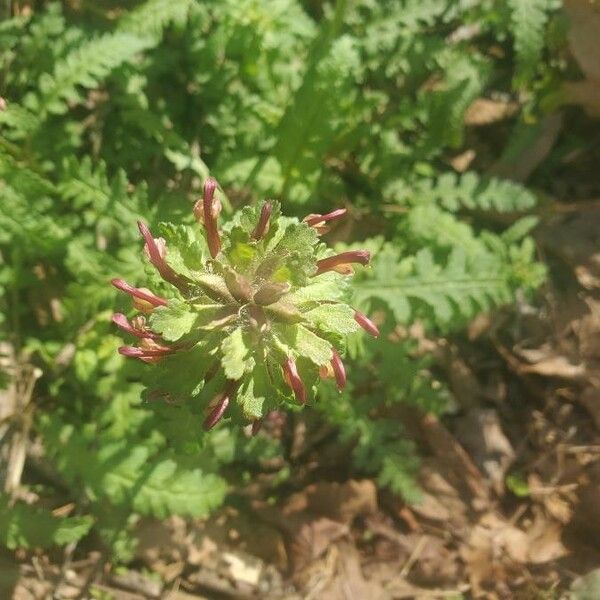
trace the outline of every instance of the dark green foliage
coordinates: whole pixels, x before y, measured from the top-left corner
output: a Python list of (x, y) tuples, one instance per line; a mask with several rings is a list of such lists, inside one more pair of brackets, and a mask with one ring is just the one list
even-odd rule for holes
[[(520, 184), (471, 172), (457, 175), (447, 166), (469, 138), (463, 113), (476, 97), (531, 89), (530, 113), (536, 109), (540, 57), (545, 56), (544, 32), (558, 8), (553, 1), (361, 0), (324, 4), (322, 16), (310, 16), (301, 0), (149, 1), (132, 3), (92, 3), (95, 9), (62, 9), (59, 3), (0, 23), (0, 88), (6, 107), (0, 114), (0, 333), (18, 356), (41, 367), (44, 376), (36, 383), (34, 432), (81, 516), (60, 520), (22, 505), (1, 507), (2, 542), (10, 547), (69, 543), (93, 528), (122, 560), (131, 555), (126, 533), (138, 515), (204, 515), (224, 500), (228, 487), (223, 467), (252, 470), (262, 456), (284, 451), (264, 434), (250, 440), (241, 428), (220, 428), (208, 435), (201, 430), (206, 404), (224, 382), (224, 373), (202, 386), (217, 351), (228, 377), (245, 376), (238, 393), (239, 421), (255, 419), (287, 399), (268, 393), (266, 366), (254, 367), (244, 330), (234, 328), (224, 337), (211, 335), (212, 309), (206, 305), (192, 317), (177, 301), (153, 314), (150, 325), (175, 344), (200, 330), (207, 333), (192, 351), (151, 366), (124, 361), (117, 353), (120, 340), (109, 321), (113, 312), (129, 312), (131, 305), (108, 284), (115, 276), (165, 295), (170, 291), (144, 259), (134, 222), (143, 218), (168, 244), (168, 264), (190, 278), (207, 255), (206, 243), (191, 210), (209, 173), (220, 182), (229, 261), (237, 268), (249, 268), (248, 238), (264, 197), (279, 199), (285, 215), (261, 266), (267, 278), (282, 277), (294, 285), (289, 298), (306, 320), (272, 329), (282, 357), (289, 348), (314, 360), (298, 364), (316, 382), (317, 363), (330, 360), (330, 344), (348, 352), (349, 387), (340, 396), (327, 381), (315, 401), (316, 410), (336, 425), (342, 440), (352, 446), (355, 468), (409, 499), (416, 498), (414, 449), (392, 413), (396, 402), (442, 413), (450, 398), (445, 384), (434, 377), (433, 359), (416, 358), (407, 344), (386, 339), (396, 325), (422, 321), (432, 336), (457, 330), (478, 313), (507, 303), (538, 286), (544, 275), (528, 234), (536, 220), (523, 215), (537, 206), (538, 196)], [(359, 268), (355, 283), (331, 273), (312, 280), (317, 234), (296, 218), (349, 206), (348, 229), (341, 228), (339, 251), (367, 247), (374, 257), (371, 269)], [(382, 338), (365, 342), (347, 305), (321, 304), (324, 297), (337, 301), (353, 294), (354, 309), (379, 309)], [(195, 282), (214, 300), (225, 274), (207, 273)], [(150, 371), (156, 396), (145, 395), (139, 381)], [(190, 403), (164, 404), (166, 393)], [(462, 26), (473, 27), (476, 34), (463, 36)], [(489, 50), (499, 44), (505, 59)]]

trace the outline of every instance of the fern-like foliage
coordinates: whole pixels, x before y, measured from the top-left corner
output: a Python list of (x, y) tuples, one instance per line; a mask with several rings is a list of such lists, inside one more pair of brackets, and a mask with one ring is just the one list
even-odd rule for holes
[(371, 273), (356, 284), (356, 301), (361, 304), (375, 297), (388, 305), (397, 320), (404, 323), (421, 316), (441, 327), (446, 327), (452, 323), (459, 323), (492, 306), (508, 302), (511, 298), (510, 274), (507, 268), (490, 254), (479, 255), (471, 258), (458, 246), (454, 246), (445, 262), (439, 263), (430, 249), (424, 248), (413, 257), (402, 258), (392, 245), (386, 245), (377, 257)]
[(170, 24), (181, 25), (186, 22), (189, 12), (194, 4), (194, 0), (179, 0), (176, 2), (169, 0), (149, 0), (130, 12), (120, 19), (119, 24), (119, 30), (136, 34), (142, 37), (146, 37), (150, 35), (154, 37), (160, 37), (164, 29)]
[(43, 547), (47, 548), (56, 545), (64, 545), (78, 540), (87, 534), (93, 523), (93, 519), (89, 516), (58, 518), (53, 517), (49, 512), (21, 503), (10, 506), (4, 497), (0, 502), (0, 544), (12, 550), (19, 548), (24, 549)]
[(133, 60), (139, 53), (152, 45), (152, 40), (124, 32), (117, 32), (99, 37), (86, 43), (76, 51), (68, 54), (66, 58), (56, 64), (52, 74), (44, 74), (39, 79), (39, 95), (30, 95), (25, 100), (25, 106), (41, 120), (48, 114), (63, 114), (74, 104), (80, 102), (83, 96), (81, 89), (93, 89), (114, 69), (125, 62)]
[[(20, 340), (23, 352), (43, 368), (35, 431), (83, 517), (58, 520), (19, 504), (0, 508), (0, 541), (12, 548), (65, 543), (86, 534), (90, 526), (121, 557), (131, 556), (128, 530), (138, 515), (203, 515), (224, 499), (227, 489), (219, 469), (252, 471), (267, 446), (272, 457), (286, 445), (269, 439), (267, 426), (253, 439), (234, 428), (201, 434), (204, 396), (190, 408), (141, 399), (141, 365), (125, 364), (116, 352), (119, 342), (108, 325), (112, 312), (127, 313), (132, 307), (106, 284), (118, 275), (134, 285), (144, 285), (149, 273), (133, 223), (143, 215), (155, 229), (157, 221), (182, 222), (182, 229), (161, 231), (169, 249), (168, 259), (183, 267), (194, 257), (177, 255), (170, 237), (199, 230), (190, 210), (208, 174), (215, 176), (223, 189), (223, 222), (230, 220), (232, 208), (279, 196), (287, 213), (298, 217), (346, 204), (351, 217), (333, 233), (348, 248), (367, 247), (374, 256), (373, 267), (357, 273), (355, 306), (388, 307), (380, 338), (368, 342), (348, 336), (348, 393), (340, 394), (326, 385), (314, 403), (352, 449), (354, 468), (408, 499), (416, 498), (414, 450), (394, 413), (400, 401), (439, 414), (450, 399), (446, 384), (435, 378), (434, 357), (416, 357), (413, 347), (387, 339), (396, 323), (422, 319), (433, 336), (458, 327), (479, 312), (510, 301), (518, 291), (533, 289), (544, 276), (528, 234), (537, 221), (527, 214), (537, 203), (536, 195), (521, 185), (472, 173), (456, 175), (443, 167), (467, 138), (463, 111), (475, 97), (512, 93), (514, 80), (529, 86), (547, 46), (544, 34), (556, 0), (510, 0), (508, 4), (464, 0), (338, 1), (320, 11), (319, 3), (296, 0), (149, 0), (135, 3), (112, 2), (110, 15), (105, 3), (33, 3), (30, 14), (0, 22), (0, 337)], [(204, 378), (205, 355), (191, 355), (186, 375), (156, 378), (185, 392)], [(227, 372), (236, 373), (243, 351), (237, 333), (224, 344)], [(165, 336), (175, 338), (187, 325), (174, 302), (171, 327), (152, 317)], [(505, 49), (515, 39), (517, 73), (490, 51), (490, 42)], [(247, 387), (239, 395), (242, 409), (257, 417), (261, 408)], [(456, 35), (465, 25), (484, 34), (469, 39)], [(503, 232), (498, 224), (512, 217), (522, 217)], [(349, 311), (343, 328), (356, 327)], [(292, 271), (307, 267), (300, 257)], [(319, 319), (332, 310), (324, 303)], [(537, 87), (530, 86), (535, 107)]]
[(530, 190), (522, 185), (508, 180), (491, 177), (483, 177), (474, 172), (470, 172), (460, 175), (453, 172), (446, 172), (435, 178), (423, 178), (415, 180), (411, 185), (399, 181), (387, 191), (392, 199), (400, 203), (419, 204), (427, 202), (432, 202), (449, 211), (456, 212), (462, 209), (466, 210), (503, 213), (522, 212), (528, 211), (534, 208), (538, 202), (536, 195)]
[(538, 67), (545, 44), (545, 30), (548, 19), (548, 13), (551, 7), (557, 3), (550, 0), (509, 0), (508, 4), (511, 11), (511, 23), (514, 40), (514, 46), (517, 62), (517, 70), (515, 76), (516, 86), (521, 87), (530, 81)]

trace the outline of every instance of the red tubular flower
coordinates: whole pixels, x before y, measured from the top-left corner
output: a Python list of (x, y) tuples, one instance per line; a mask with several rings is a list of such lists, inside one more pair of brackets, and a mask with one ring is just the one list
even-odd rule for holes
[(370, 252), (365, 250), (351, 250), (329, 257), (317, 261), (317, 271), (314, 276), (319, 275), (325, 272), (333, 270), (346, 274), (351, 273), (352, 271), (351, 263), (356, 263), (364, 265), (368, 264), (370, 260)]
[(147, 363), (154, 363), (158, 362), (167, 355), (171, 354), (176, 351), (174, 348), (162, 345), (147, 337), (141, 338), (140, 347), (130, 346), (123, 346), (119, 347), (118, 352), (124, 356), (128, 357), (137, 358)]
[(214, 258), (219, 254), (221, 246), (220, 236), (217, 227), (217, 219), (218, 211), (216, 210), (217, 206), (214, 201), (214, 194), (218, 183), (212, 178), (208, 178), (204, 184), (203, 201), (203, 211), (204, 225), (207, 235), (207, 241), (212, 258)]
[(295, 361), (290, 357), (283, 365), (284, 378), (293, 391), (297, 401), (303, 405), (306, 401), (306, 392), (305, 387), (298, 373)]
[(345, 368), (340, 356), (337, 351), (333, 348), (333, 357), (331, 363), (339, 392), (343, 390), (346, 384), (346, 375)]
[(251, 430), (251, 434), (252, 436), (256, 436), (259, 432), (262, 427), (263, 421), (263, 419), (257, 419), (252, 422)]
[(343, 217), (347, 214), (347, 208), (340, 208), (324, 215), (318, 214), (308, 214), (302, 221), (315, 229), (320, 235), (328, 232), (330, 228), (325, 224)]
[(209, 430), (213, 428), (219, 421), (222, 417), (229, 404), (230, 400), (229, 393), (223, 393), (221, 397), (217, 396), (217, 401), (214, 407), (203, 422), (203, 426), (205, 430)]
[(252, 239), (256, 240), (260, 240), (268, 233), (270, 225), (270, 219), (272, 211), (273, 205), (271, 201), (267, 201), (263, 204), (257, 225), (252, 234)]
[(161, 337), (159, 335), (154, 333), (147, 328), (145, 324), (145, 319), (142, 317), (137, 317), (130, 323), (125, 315), (121, 313), (115, 313), (112, 318), (112, 321), (121, 329), (126, 332), (139, 338), (147, 338), (156, 339)]
[[(145, 288), (136, 288), (121, 279), (116, 278), (111, 280), (112, 285), (118, 289), (130, 295), (134, 300), (134, 305), (136, 299), (141, 301), (147, 305), (150, 309), (159, 306), (167, 306), (167, 300), (157, 296)], [(145, 309), (135, 306), (141, 310)]]
[(356, 322), (368, 333), (374, 337), (378, 337), (380, 334), (379, 330), (375, 324), (364, 314), (356, 310), (354, 317)]
[(178, 287), (182, 285), (181, 277), (168, 265), (165, 259), (166, 255), (166, 241), (162, 238), (154, 238), (147, 225), (141, 221), (138, 221), (138, 227), (141, 234), (145, 241), (144, 250), (146, 255), (158, 271), (164, 280)]

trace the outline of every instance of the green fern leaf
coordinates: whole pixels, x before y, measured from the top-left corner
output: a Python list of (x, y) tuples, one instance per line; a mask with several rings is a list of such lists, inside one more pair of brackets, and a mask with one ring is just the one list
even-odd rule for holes
[(496, 212), (500, 213), (528, 211), (537, 205), (537, 198), (532, 192), (520, 184), (507, 180), (483, 177), (473, 172), (468, 172), (462, 175), (451, 172), (446, 172), (436, 179), (423, 179), (404, 191), (408, 201), (418, 202), (429, 201), (437, 203), (445, 209), (453, 212), (463, 209)]
[(539, 64), (545, 44), (545, 30), (548, 19), (548, 12), (551, 4), (550, 0), (509, 0), (508, 4), (511, 11), (511, 25), (514, 38), (514, 45), (517, 61), (517, 72), (515, 76), (516, 87), (521, 87), (531, 80)]
[(64, 545), (78, 540), (87, 534), (93, 523), (93, 519), (89, 516), (62, 518), (55, 518), (49, 513), (41, 509), (21, 503), (10, 506), (5, 498), (0, 501), (0, 544), (12, 550), (19, 548), (49, 547), (53, 545)]
[(28, 95), (25, 100), (25, 107), (37, 115), (41, 122), (47, 114), (64, 114), (72, 105), (80, 102), (84, 96), (81, 89), (95, 89), (114, 69), (124, 63), (133, 61), (139, 53), (153, 45), (153, 39), (146, 37), (141, 37), (125, 32), (117, 32), (112, 34), (107, 34), (87, 42), (66, 56), (63, 60), (56, 63), (52, 75), (46, 73), (41, 76), (39, 82), (40, 95)]
[(171, 0), (149, 0), (120, 19), (118, 28), (122, 31), (133, 33), (142, 36), (146, 36), (151, 35), (160, 37), (164, 29), (171, 23), (182, 25), (187, 19), (190, 8), (194, 5), (194, 0), (178, 0), (174, 2)]
[(363, 280), (355, 283), (356, 302), (363, 303), (375, 297), (387, 304), (399, 322), (408, 322), (417, 315), (431, 318), (435, 324), (444, 327), (466, 318), (470, 318), (494, 305), (506, 303), (511, 297), (508, 268), (490, 254), (479, 255), (470, 260), (460, 247), (453, 247), (446, 264), (437, 264), (430, 249), (423, 249), (413, 257), (401, 259), (393, 246), (388, 245), (377, 257), (371, 273), (363, 275)]

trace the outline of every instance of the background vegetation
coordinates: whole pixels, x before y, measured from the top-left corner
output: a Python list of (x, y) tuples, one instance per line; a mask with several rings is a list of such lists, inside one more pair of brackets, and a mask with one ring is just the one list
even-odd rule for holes
[[(247, 484), (270, 461), (284, 457), (267, 494), (274, 503), (293, 489), (299, 458), (293, 454), (293, 433), (300, 417), (310, 433), (324, 431), (351, 454), (352, 462), (326, 471), (325, 478), (374, 477), (379, 488), (412, 503), (422, 495), (415, 479), (422, 450), (414, 442), (405, 414), (453, 415), (461, 408), (439, 353), (427, 349), (467, 341), (467, 326), (477, 316), (509, 305), (528, 306), (547, 276), (530, 233), (551, 208), (552, 182), (564, 156), (585, 144), (585, 127), (578, 121), (551, 151), (528, 163), (530, 150), (548, 131), (548, 120), (566, 99), (562, 82), (581, 73), (567, 55), (568, 22), (559, 0), (337, 0), (334, 4), (307, 0), (151, 0), (140, 2), (8, 2), (0, 26), (0, 303), (3, 400), (8, 405), (2, 425), (6, 494), (0, 508), (0, 541), (10, 550), (72, 544), (102, 549), (114, 564), (128, 563), (134, 554), (136, 536), (132, 533), (140, 517), (204, 517), (223, 503), (239, 503)], [(135, 220), (194, 223), (191, 208), (208, 173), (216, 178), (226, 193), (224, 216), (265, 197), (281, 199), (286, 214), (298, 216), (347, 206), (351, 217), (328, 237), (338, 248), (368, 247), (374, 255), (373, 265), (354, 280), (355, 305), (375, 315), (384, 335), (376, 341), (359, 336), (349, 339), (349, 384), (343, 395), (324, 388), (317, 403), (303, 416), (291, 414), (256, 437), (224, 424), (209, 434), (201, 433), (201, 423), (179, 421), (141, 400), (140, 373), (148, 366), (129, 363), (115, 352), (121, 341), (109, 320), (114, 310), (128, 311), (109, 283), (115, 275), (140, 284), (146, 277)], [(68, 517), (50, 511), (73, 502)]]

